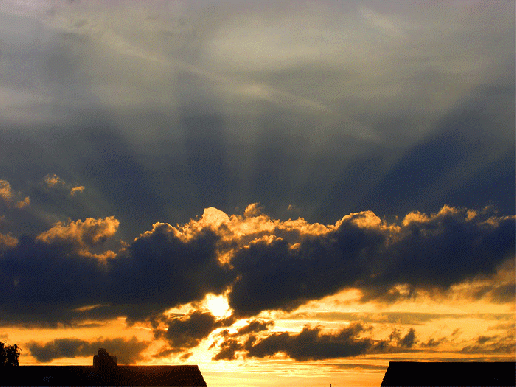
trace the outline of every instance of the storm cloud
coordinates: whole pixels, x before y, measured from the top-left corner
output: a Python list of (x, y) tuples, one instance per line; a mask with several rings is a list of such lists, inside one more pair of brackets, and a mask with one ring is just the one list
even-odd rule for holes
[[(71, 322), (83, 319), (127, 316), (129, 322), (155, 319), (169, 308), (203, 300), (207, 294), (226, 294), (235, 317), (253, 316), (268, 310), (292, 311), (306, 302), (319, 299), (345, 289), (360, 289), (363, 301), (395, 302), (399, 300), (417, 297), (418, 292), (439, 292), (444, 296), (454, 285), (480, 278), (491, 280), (471, 289), (466, 296), (473, 298), (489, 297), (498, 302), (511, 301), (505, 294), (515, 284), (506, 276), (497, 280), (500, 270), (510, 271), (515, 245), (515, 219), (511, 216), (497, 216), (489, 209), (476, 211), (445, 206), (436, 214), (411, 213), (398, 223), (390, 223), (369, 212), (346, 215), (334, 225), (309, 224), (303, 219), (284, 221), (276, 220), (260, 213), (255, 206), (249, 206), (245, 215), (228, 215), (216, 209), (207, 209), (202, 217), (177, 228), (160, 222), (129, 244), (119, 244), (117, 250), (107, 249), (114, 238), (119, 222), (113, 217), (58, 223), (36, 237), (24, 236), (17, 240), (6, 237), (0, 260), (2, 279), (2, 307), (4, 323), (12, 320)], [(183, 328), (199, 320), (207, 327), (201, 337), (217, 326), (213, 316), (206, 314), (195, 314), (186, 319), (168, 321), (171, 330)], [(90, 304), (96, 307), (82, 309)]]
[[(124, 314), (130, 320), (144, 320), (169, 308), (181, 304), (200, 300), (208, 293), (221, 293), (229, 282), (229, 270), (218, 262), (215, 252), (215, 245), (218, 238), (209, 229), (187, 240), (180, 240), (169, 225), (159, 224), (131, 244), (116, 253), (110, 250), (93, 253), (96, 245), (116, 231), (118, 221), (112, 217), (101, 220), (88, 219), (64, 225), (60, 223), (36, 238), (23, 236), (15, 246), (5, 250), (1, 257), (2, 293), (1, 302), (4, 322), (14, 319), (20, 321), (47, 323), (62, 321), (66, 323), (87, 318), (106, 318)], [(84, 311), (79, 308), (88, 305), (99, 306)]]
[(231, 262), (239, 275), (228, 296), (230, 305), (237, 314), (252, 315), (269, 309), (293, 310), (308, 300), (321, 298), (345, 288), (359, 288), (363, 293), (363, 301), (372, 299), (390, 301), (414, 296), (414, 291), (434, 288), (445, 290), (455, 284), (478, 275), (493, 275), (497, 268), (508, 260), (513, 259), (515, 242), (514, 217), (503, 217), (496, 220), (488, 216), (444, 206), (439, 213), (428, 216), (418, 213), (407, 214), (401, 225), (383, 223), (377, 216), (370, 212), (345, 216), (332, 231), (300, 240), (298, 246), (290, 246), (286, 240), (259, 241), (237, 252)]

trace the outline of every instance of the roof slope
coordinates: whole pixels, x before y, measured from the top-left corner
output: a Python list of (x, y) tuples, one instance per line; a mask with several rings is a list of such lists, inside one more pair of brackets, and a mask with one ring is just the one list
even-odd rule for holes
[(515, 386), (516, 362), (416, 362), (390, 361), (389, 365), (381, 385), (382, 386), (495, 386)]
[(83, 386), (123, 385), (140, 386), (198, 386), (203, 387), (207, 386), (197, 365), (182, 365), (180, 366), (119, 366), (112, 372), (103, 373), (91, 366), (24, 366), (3, 368), (0, 374), (0, 385), (7, 386), (43, 386), (47, 385), (60, 386), (70, 385)]

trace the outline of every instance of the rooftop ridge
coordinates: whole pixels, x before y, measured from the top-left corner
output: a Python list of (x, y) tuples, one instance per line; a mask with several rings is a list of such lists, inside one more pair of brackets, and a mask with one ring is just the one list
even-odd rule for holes
[(440, 362), (412, 361), (390, 361), (389, 366), (384, 376), (381, 386), (456, 386), (516, 386), (516, 362), (512, 361), (492, 362), (444, 361)]

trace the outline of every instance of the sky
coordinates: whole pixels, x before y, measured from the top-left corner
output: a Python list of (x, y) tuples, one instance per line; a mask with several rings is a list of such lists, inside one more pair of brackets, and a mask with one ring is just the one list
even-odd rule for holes
[(515, 79), (514, 2), (501, 0), (381, 1), (146, 0), (3, 0), (0, 7), (0, 341), (21, 346), (20, 365), (90, 364), (99, 346), (118, 357), (119, 364), (198, 364), (208, 386), (379, 386), (390, 360), (515, 360)]

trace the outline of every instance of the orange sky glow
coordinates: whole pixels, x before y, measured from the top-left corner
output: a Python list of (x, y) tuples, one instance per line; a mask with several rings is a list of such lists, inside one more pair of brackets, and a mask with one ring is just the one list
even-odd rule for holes
[(390, 360), (453, 361), (516, 361), (516, 277), (514, 0), (454, 0), (430, 1), (376, 0), (339, 1), (184, 0), (3, 0), (0, 7), (0, 341), (21, 348), (20, 365), (90, 365), (100, 346), (118, 358), (118, 364), (161, 365), (198, 364), (208, 386), (379, 386)]

